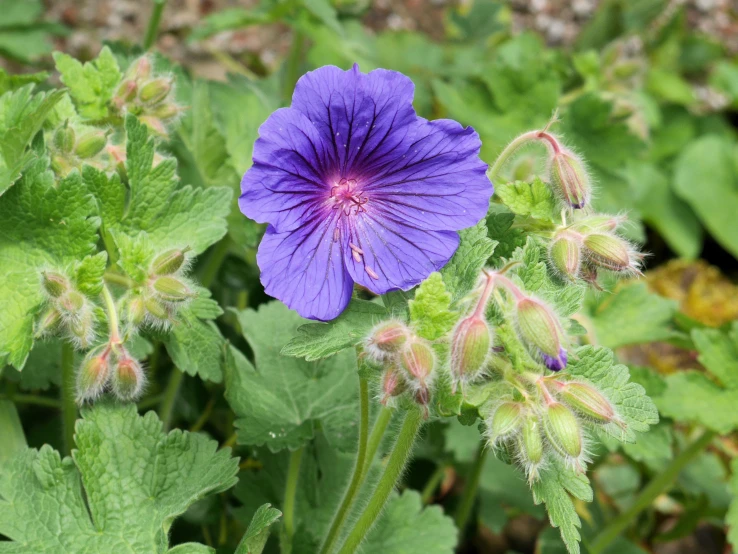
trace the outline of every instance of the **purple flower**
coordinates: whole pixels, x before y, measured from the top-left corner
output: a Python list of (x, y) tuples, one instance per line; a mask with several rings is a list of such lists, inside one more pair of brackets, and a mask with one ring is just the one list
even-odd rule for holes
[(459, 245), (458, 230), (474, 225), (486, 214), (493, 189), (485, 174), (487, 166), (478, 157), (481, 144), (477, 132), (450, 120), (428, 121), (417, 116), (412, 105), (414, 84), (401, 73), (379, 69), (363, 75), (355, 64), (348, 72), (329, 65), (304, 75), (296, 85), (291, 107), (276, 110), (261, 127), (254, 148), (252, 168), (243, 176), (239, 209), (250, 218), (269, 225), (258, 251), (257, 260), (266, 292), (309, 319), (328, 320), (337, 317), (350, 302), (354, 282), (378, 294), (397, 289), (409, 289), (446, 264)]
[(547, 368), (553, 371), (559, 371), (566, 367), (568, 361), (568, 357), (567, 352), (564, 348), (560, 348), (558, 356), (554, 357), (550, 356), (543, 352), (541, 352), (544, 364)]

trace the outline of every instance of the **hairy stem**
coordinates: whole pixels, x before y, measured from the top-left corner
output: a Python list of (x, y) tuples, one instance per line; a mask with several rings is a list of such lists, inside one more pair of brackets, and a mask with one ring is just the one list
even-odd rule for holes
[(383, 406), (378, 414), (373, 426), (372, 431), (369, 437), (364, 466), (362, 472), (361, 481), (363, 482), (366, 477), (375, 457), (377, 451), (392, 417), (393, 410)]
[(148, 51), (153, 45), (156, 40), (158, 33), (158, 29), (164, 8), (166, 4), (166, 0), (154, 0), (154, 3), (150, 19), (148, 25), (143, 46), (144, 50)]
[(69, 455), (74, 445), (74, 428), (77, 417), (77, 405), (75, 399), (75, 382), (74, 351), (71, 344), (64, 342), (61, 348), (61, 362), (62, 376), (60, 390), (60, 396), (62, 412), (64, 447), (64, 454)]
[(593, 554), (600, 554), (632, 523), (643, 510), (647, 509), (658, 496), (667, 489), (686, 465), (710, 444), (716, 435), (713, 431), (705, 431), (673, 460), (665, 469), (656, 475), (637, 497), (630, 507), (607, 525), (594, 539), (589, 547), (589, 551)]
[(504, 148), (488, 171), (487, 175), (491, 180), (495, 179), (502, 168), (517, 152), (525, 143), (541, 141), (546, 142), (549, 147), (555, 152), (560, 152), (560, 146), (557, 140), (545, 130), (540, 131), (533, 131), (527, 132), (517, 137)]
[(294, 511), (297, 486), (304, 447), (302, 447), (290, 453), (290, 455), (283, 507), (283, 522), (285, 534), (290, 542), (294, 532)]
[(110, 284), (114, 284), (122, 286), (128, 288), (132, 288), (135, 283), (129, 278), (123, 275), (117, 273), (106, 271), (104, 274), (104, 281)]
[(456, 525), (460, 533), (463, 533), (473, 508), (477, 493), (481, 474), (488, 452), (485, 442), (481, 442), (477, 450), (473, 465), (470, 469), (462, 495), (460, 502), (457, 508), (455, 520)]
[(108, 323), (110, 334), (109, 339), (111, 346), (116, 345), (120, 343), (119, 326), (119, 322), (114, 299), (107, 286), (103, 285), (102, 294), (108, 318)]
[(339, 507), (335, 514), (322, 548), (320, 553), (325, 554), (329, 553), (338, 537), (340, 529), (348, 514), (362, 483), (365, 472), (365, 462), (367, 451), (368, 420), (369, 414), (369, 400), (368, 385), (366, 379), (360, 378), (359, 383), (360, 413), (359, 440), (357, 457), (352, 476)]
[(360, 545), (380, 514), (390, 494), (394, 488), (410, 456), (417, 435), (423, 421), (423, 417), (418, 407), (414, 407), (407, 412), (395, 444), (390, 455), (385, 469), (366, 507), (349, 534), (339, 552), (341, 554), (353, 554), (358, 551)]
[(159, 416), (162, 421), (163, 427), (165, 431), (169, 429), (172, 421), (174, 404), (176, 400), (184, 374), (178, 368), (173, 368), (159, 408)]
[(423, 504), (428, 504), (431, 500), (435, 491), (441, 483), (446, 473), (447, 467), (446, 463), (440, 463), (437, 467), (427, 482), (421, 494), (421, 497)]

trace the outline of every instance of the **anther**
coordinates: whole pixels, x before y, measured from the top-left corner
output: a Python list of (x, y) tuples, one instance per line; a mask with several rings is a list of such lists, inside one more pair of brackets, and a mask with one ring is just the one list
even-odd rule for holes
[(372, 278), (376, 280), (377, 279), (379, 279), (379, 276), (375, 273), (373, 269), (367, 266), (365, 266), (365, 270), (368, 275)]

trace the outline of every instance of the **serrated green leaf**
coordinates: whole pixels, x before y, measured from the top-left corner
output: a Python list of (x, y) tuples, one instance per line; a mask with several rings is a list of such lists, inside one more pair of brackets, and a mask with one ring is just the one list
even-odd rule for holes
[(0, 550), (18, 553), (78, 554), (82, 552), (168, 552), (168, 534), (174, 519), (200, 498), (227, 490), (235, 484), (238, 458), (231, 458), (229, 449), (217, 450), (217, 443), (202, 436), (177, 430), (165, 435), (161, 429), (161, 423), (152, 411), (141, 418), (132, 404), (124, 406), (101, 403), (83, 412), (83, 419), (77, 422), (75, 439), (77, 446), (72, 458), (62, 458), (48, 444), (39, 450), (25, 449), (5, 464), (0, 472), (0, 533), (13, 540)]
[(612, 402), (619, 417), (626, 426), (622, 427), (612, 422), (597, 429), (622, 442), (635, 442), (636, 432), (644, 433), (659, 421), (658, 413), (653, 401), (647, 396), (642, 386), (629, 380), (629, 374), (627, 366), (614, 364), (614, 355), (609, 349), (602, 347), (584, 346), (571, 353), (566, 372), (575, 377), (581, 377), (590, 382)]
[(531, 183), (520, 181), (498, 183), (495, 189), (495, 193), (510, 210), (516, 214), (550, 222), (556, 217), (558, 203), (549, 185), (537, 177)]
[(692, 339), (699, 353), (698, 360), (728, 389), (738, 389), (738, 322), (734, 322), (729, 331), (723, 332), (716, 329), (696, 329), (692, 331)]
[(249, 525), (246, 533), (237, 547), (234, 554), (261, 554), (269, 536), (269, 527), (281, 517), (282, 513), (268, 504), (263, 504), (254, 515)]
[(20, 181), (0, 198), (0, 266), (10, 270), (0, 272), (0, 365), (7, 364), (22, 368), (33, 344), (33, 326), (35, 313), (44, 299), (40, 281), (40, 272), (45, 269), (60, 270), (96, 251), (98, 219), (89, 215), (95, 213), (94, 201), (77, 172), (73, 172), (66, 178), (56, 182), (52, 173), (48, 169), (48, 159), (40, 158), (31, 165)]
[(474, 226), (460, 231), (460, 245), (454, 255), (445, 267), (440, 271), (447, 289), (452, 295), (454, 304), (472, 291), (477, 284), (480, 276), (480, 272), (495, 251), (496, 242), (488, 237), (486, 221), (482, 220)]
[(649, 429), (647, 437), (634, 443), (627, 443), (623, 444), (623, 451), (632, 459), (643, 463), (653, 471), (658, 472), (663, 470), (668, 462), (673, 458), (672, 445), (673, 438), (670, 426), (662, 422)]
[(197, 375), (204, 380), (220, 383), (223, 379), (223, 370), (225, 362), (225, 352), (226, 342), (220, 331), (213, 321), (200, 319), (187, 307), (178, 313), (178, 320), (163, 340), (168, 353), (178, 369), (192, 376)]
[(237, 350), (230, 348), (227, 354), (226, 377), (226, 398), (237, 416), (238, 440), (240, 444), (265, 445), (274, 452), (285, 448), (296, 449), (314, 437), (316, 426), (320, 426), (331, 444), (343, 450), (355, 448), (353, 433), (355, 416), (357, 412), (358, 384), (355, 353), (343, 352), (329, 359), (316, 363), (288, 357), (281, 354), (282, 347), (305, 320), (279, 302), (275, 301), (261, 306), (258, 311), (246, 310), (237, 313), (239, 324), (254, 353), (256, 368)]
[(27, 444), (21, 421), (14, 403), (10, 400), (0, 399), (0, 434), (3, 438), (3, 447), (0, 451), (0, 466), (9, 459), (27, 448)]
[(87, 256), (77, 264), (74, 273), (74, 282), (77, 289), (85, 294), (92, 296), (100, 294), (103, 286), (103, 277), (106, 269), (108, 257), (106, 252), (100, 252), (92, 256)]
[(460, 314), (450, 311), (451, 296), (447, 291), (440, 273), (434, 272), (424, 281), (420, 285), (415, 294), (414, 299), (409, 302), (410, 319), (418, 335), (429, 340), (435, 340), (445, 335), (450, 331)]
[(362, 342), (366, 337), (370, 329), (377, 323), (388, 317), (387, 310), (380, 305), (372, 302), (356, 299), (352, 299), (351, 303), (338, 318), (327, 323), (308, 323), (297, 328), (296, 335), (281, 349), (284, 355), (304, 358), (308, 361), (314, 361), (331, 356), (345, 349), (354, 347)]
[(115, 88), (121, 80), (121, 74), (117, 61), (110, 50), (106, 45), (101, 51), (97, 59), (83, 64), (69, 55), (59, 52), (54, 53), (54, 59), (62, 81), (67, 87), (80, 115), (90, 120), (100, 120), (106, 118), (110, 113), (109, 103), (115, 92)]
[(61, 345), (60, 340), (53, 339), (37, 342), (34, 346), (21, 372), (11, 367), (7, 367), (3, 377), (17, 383), (20, 389), (27, 391), (47, 390), (53, 385), (59, 385), (61, 381), (61, 363), (60, 359)]
[(522, 247), (526, 241), (526, 237), (521, 229), (512, 228), (515, 217), (516, 216), (508, 211), (500, 211), (489, 214), (486, 219), (486, 224), (489, 238), (496, 242), (492, 258), (495, 263), (502, 259), (511, 257), (513, 253), (518, 247)]

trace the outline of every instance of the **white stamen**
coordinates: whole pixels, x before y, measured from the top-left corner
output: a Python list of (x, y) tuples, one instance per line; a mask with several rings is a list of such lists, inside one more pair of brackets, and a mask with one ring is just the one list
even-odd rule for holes
[(355, 252), (359, 254), (364, 254), (362, 249), (352, 243), (349, 243), (349, 247)]
[(365, 270), (368, 275), (372, 278), (375, 279), (379, 279), (379, 276), (375, 273), (373, 269), (367, 266), (365, 266)]

